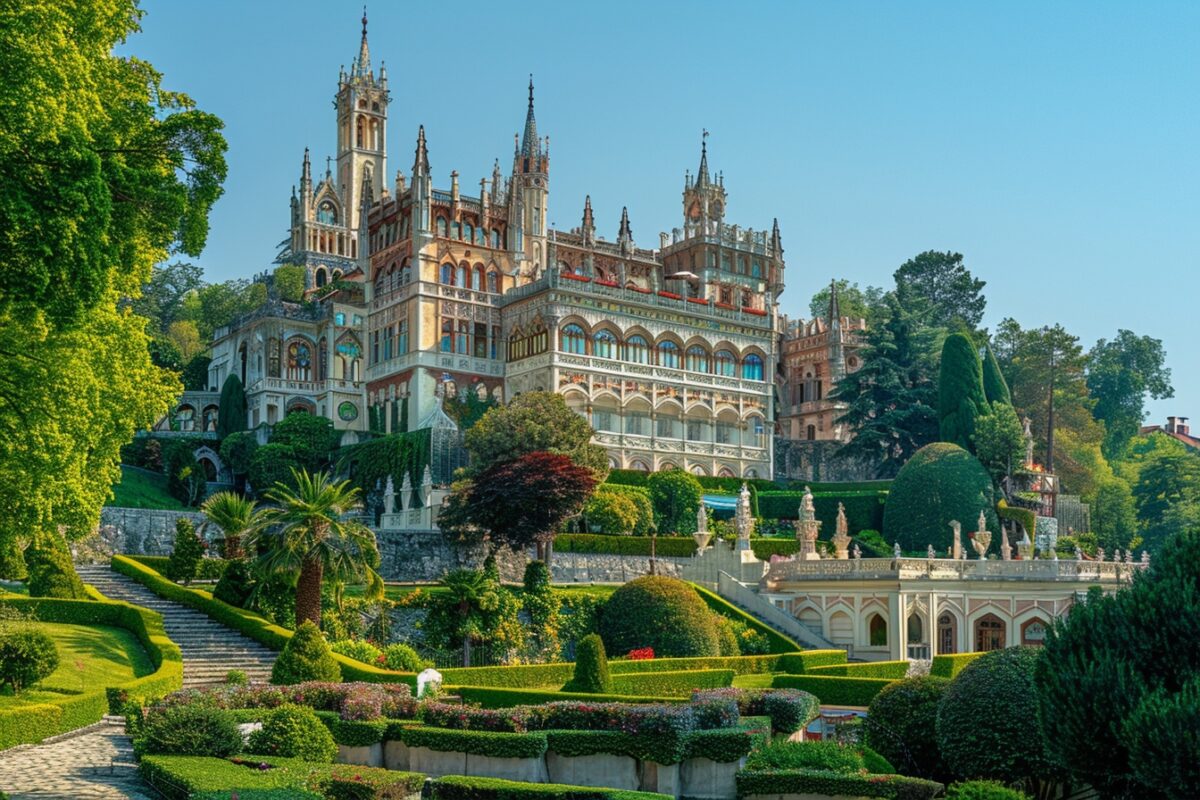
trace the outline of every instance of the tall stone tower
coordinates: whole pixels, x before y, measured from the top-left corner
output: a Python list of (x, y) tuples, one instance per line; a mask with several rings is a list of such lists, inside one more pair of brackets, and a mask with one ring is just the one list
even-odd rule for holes
[(702, 134), (702, 151), (699, 169), (694, 179), (690, 176), (685, 176), (685, 188), (683, 194), (683, 204), (685, 223), (685, 234), (687, 238), (713, 232), (715, 227), (723, 220), (727, 197), (721, 176), (714, 182), (710, 176), (707, 158), (707, 130)]
[(386, 156), (386, 128), (389, 97), (386, 68), (382, 63), (377, 77), (372, 69), (368, 44), (366, 11), (362, 17), (362, 34), (359, 52), (353, 61), (349, 73), (341, 72), (335, 102), (338, 127), (336, 165), (336, 181), (338, 194), (343, 198), (343, 207), (347, 216), (346, 227), (358, 231), (364, 185), (369, 187), (373, 198), (381, 198), (387, 173)]
[(531, 75), (528, 90), (528, 108), (523, 134), (515, 143), (514, 160), (509, 199), (510, 236), (509, 247), (517, 257), (524, 260), (530, 275), (540, 275), (548, 266), (547, 229), (549, 181), (549, 138), (543, 141), (538, 138), (534, 109), (534, 87)]

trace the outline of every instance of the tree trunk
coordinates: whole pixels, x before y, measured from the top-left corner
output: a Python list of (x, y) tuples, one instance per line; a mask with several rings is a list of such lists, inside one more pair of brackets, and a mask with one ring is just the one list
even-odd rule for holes
[(321, 591), (323, 567), (319, 560), (310, 559), (303, 562), (297, 584), (295, 610), (297, 627), (305, 621), (310, 620), (319, 627), (321, 620)]
[(471, 665), (470, 661), (471, 651), (471, 640), (470, 635), (464, 635), (463, 640), (463, 667), (470, 667)]
[(548, 569), (550, 567), (553, 555), (553, 538), (545, 542), (544, 561)]

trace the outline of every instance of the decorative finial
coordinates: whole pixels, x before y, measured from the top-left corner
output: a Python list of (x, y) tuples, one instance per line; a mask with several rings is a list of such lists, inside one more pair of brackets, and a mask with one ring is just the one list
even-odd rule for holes
[(528, 100), (530, 109), (533, 107), (534, 97), (534, 87), (532, 73), (530, 73), (529, 80), (528, 90), (529, 96)]
[(363, 15), (361, 21), (363, 30), (362, 32), (365, 39), (367, 35), (367, 23), (368, 25), (367, 8), (364, 3), (363, 10)]

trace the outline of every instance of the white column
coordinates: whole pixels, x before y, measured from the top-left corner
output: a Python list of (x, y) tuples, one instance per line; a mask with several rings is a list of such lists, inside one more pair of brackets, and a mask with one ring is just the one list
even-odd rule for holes
[(931, 658), (937, 655), (938, 639), (938, 622), (937, 597), (936, 593), (931, 591), (928, 597), (929, 616), (927, 628), (930, 647), (930, 654)]

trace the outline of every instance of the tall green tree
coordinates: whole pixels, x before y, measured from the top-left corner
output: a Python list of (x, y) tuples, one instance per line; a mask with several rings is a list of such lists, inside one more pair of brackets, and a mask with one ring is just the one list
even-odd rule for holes
[(936, 368), (935, 344), (940, 332), (923, 324), (918, 313), (908, 309), (894, 295), (888, 295), (884, 301), (886, 308), (881, 323), (869, 329), (861, 355), (862, 367), (839, 382), (830, 398), (846, 405), (846, 410), (836, 423), (850, 426), (854, 437), (839, 450), (839, 455), (875, 465), (878, 477), (892, 477), (915, 452), (938, 438), (937, 391), (933, 378)]
[(909, 305), (917, 299), (926, 301), (928, 317), (924, 320), (929, 325), (952, 328), (957, 320), (973, 330), (980, 325), (987, 302), (981, 291), (987, 283), (975, 278), (964, 265), (962, 253), (931, 251), (921, 253), (904, 263), (894, 274), (896, 292), (902, 303)]
[(1104, 422), (1106, 431), (1103, 451), (1109, 459), (1118, 457), (1132, 438), (1137, 435), (1145, 414), (1145, 398), (1163, 399), (1173, 397), (1170, 369), (1165, 366), (1166, 356), (1161, 340), (1135, 334), (1122, 328), (1114, 340), (1100, 339), (1088, 353), (1086, 384), (1095, 402), (1093, 410), (1095, 418)]
[(133, 312), (147, 319), (152, 332), (165, 333), (181, 311), (186, 297), (204, 286), (202, 269), (197, 265), (184, 261), (176, 261), (155, 266), (149, 280), (142, 287), (138, 297), (129, 303)]
[[(835, 284), (838, 296), (838, 303), (841, 315), (854, 319), (872, 320), (883, 301), (884, 291), (881, 287), (868, 286), (864, 289), (846, 279), (836, 279)], [(825, 286), (814, 294), (810, 301), (809, 310), (812, 318), (827, 318), (829, 313), (831, 290), (830, 286)]]
[(484, 572), (472, 570), (457, 570), (447, 574), (440, 583), (446, 590), (445, 604), (457, 618), (455, 626), (462, 643), (463, 666), (469, 667), (471, 663), (471, 643), (482, 637), (488, 626), (486, 617), (491, 612), (496, 611), (500, 604), (499, 587)]
[(664, 533), (690, 534), (695, 532), (697, 524), (697, 511), (702, 500), (702, 488), (697, 477), (679, 468), (650, 474), (647, 485), (651, 501), (654, 507), (656, 529)]
[(1141, 469), (1133, 493), (1146, 547), (1156, 549), (1178, 532), (1171, 523), (1174, 518), (1171, 513), (1177, 507), (1200, 503), (1200, 456), (1192, 452), (1162, 455), (1148, 462)]
[(593, 470), (600, 482), (606, 477), (608, 468), (607, 454), (603, 447), (590, 443), (594, 432), (590, 423), (567, 406), (562, 396), (553, 392), (528, 392), (519, 395), (506, 405), (488, 410), (465, 434), (464, 443), (471, 455), (470, 472), (481, 472), (499, 463), (513, 460), (530, 453), (541, 451), (566, 455), (579, 465)]
[(1020, 465), (1024, 449), (1024, 439), (1023, 428), (1011, 405), (996, 402), (991, 404), (987, 413), (982, 415), (976, 420), (973, 441), (975, 454), (997, 483), (1003, 476), (1011, 475), (1013, 469)]
[(243, 554), (242, 540), (263, 524), (263, 514), (254, 501), (230, 491), (223, 491), (208, 497), (201, 506), (201, 510), (205, 517), (204, 527), (214, 527), (222, 533), (222, 557), (229, 559), (241, 558)]
[(1010, 390), (990, 345), (985, 345), (985, 351), (982, 365), (984, 393), (989, 403), (1002, 403), (1011, 405), (1012, 401)]
[(938, 406), (940, 441), (951, 442), (973, 453), (976, 422), (978, 417), (989, 412), (983, 386), (983, 373), (978, 351), (970, 337), (962, 333), (954, 333), (947, 337), (943, 345), (940, 366), (938, 388)]
[(226, 378), (222, 386), (219, 402), (218, 411), (217, 435), (220, 440), (234, 433), (245, 431), (247, 426), (246, 414), (247, 410), (247, 404), (245, 392), (240, 379), (236, 374), (231, 372)]
[(262, 574), (288, 573), (297, 575), (295, 595), (296, 622), (311, 621), (319, 626), (321, 619), (321, 588), (323, 580), (341, 581), (358, 580), (367, 582), (369, 598), (380, 596), (383, 584), (377, 570), (380, 559), (374, 532), (350, 516), (359, 509), (359, 492), (347, 482), (333, 482), (326, 473), (309, 474), (300, 470), (293, 475), (295, 488), (278, 483), (266, 493), (267, 499), (276, 506), (264, 512), (262, 526), (251, 531), (244, 541), (247, 551), (260, 553), (256, 566)]

